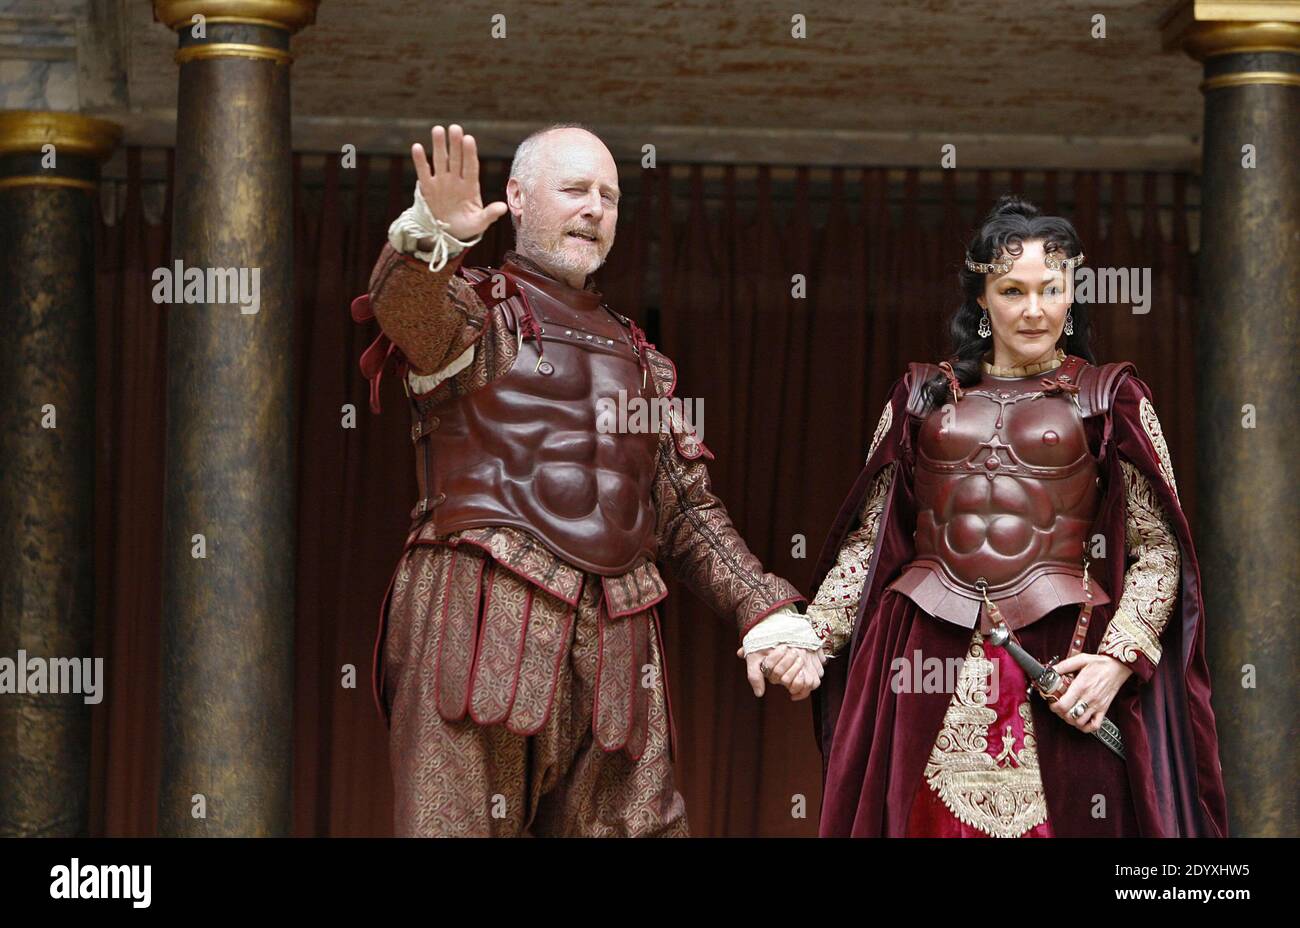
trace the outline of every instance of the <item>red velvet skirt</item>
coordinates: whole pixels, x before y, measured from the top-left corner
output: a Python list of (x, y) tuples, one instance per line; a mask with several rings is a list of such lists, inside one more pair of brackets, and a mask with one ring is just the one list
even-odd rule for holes
[[(1024, 673), (1000, 647), (972, 642), (972, 631), (929, 616), (902, 594), (886, 590), (869, 617), (852, 661), (828, 761), (821, 820), (822, 836), (1130, 836), (1139, 834), (1125, 762), (1098, 741), (1056, 717), (1038, 695), (1028, 696)], [(1041, 660), (1066, 654), (1079, 607), (1062, 607), (1016, 633), (1023, 646)], [(970, 690), (974, 676), (988, 680), (980, 696)], [(1100, 625), (1109, 619), (1098, 607)], [(960, 665), (971, 678), (951, 669)]]

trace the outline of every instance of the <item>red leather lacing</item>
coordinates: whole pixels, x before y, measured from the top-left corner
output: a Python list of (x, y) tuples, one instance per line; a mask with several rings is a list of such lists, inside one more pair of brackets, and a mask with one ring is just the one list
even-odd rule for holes
[(640, 366), (648, 373), (649, 367), (646, 352), (650, 350), (657, 350), (655, 344), (648, 342), (643, 330), (631, 319), (627, 320), (631, 330), (633, 345), (637, 352)]
[(544, 350), (540, 327), (533, 315), (526, 299), (521, 299), (517, 301), (522, 305), (522, 312), (519, 317), (518, 321), (521, 337), (534, 339), (540, 360)]
[(948, 383), (948, 385), (954, 401), (960, 401), (964, 393), (957, 376), (950, 362), (944, 361), (938, 365)]
[(1070, 382), (1066, 382), (1056, 378), (1047, 377), (1041, 380), (1044, 395), (1045, 394), (1052, 395), (1060, 393), (1064, 393), (1078, 396), (1080, 389), (1077, 384)]

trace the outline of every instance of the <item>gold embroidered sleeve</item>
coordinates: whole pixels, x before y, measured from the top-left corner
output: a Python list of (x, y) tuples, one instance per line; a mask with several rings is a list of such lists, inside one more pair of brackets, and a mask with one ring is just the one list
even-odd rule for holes
[(823, 581), (806, 612), (815, 632), (822, 638), (826, 651), (831, 654), (839, 652), (849, 641), (862, 594), (879, 526), (895, 465), (891, 463), (881, 468), (870, 485), (866, 502), (859, 517), (859, 526), (847, 536), (837, 555), (836, 562)]
[(1180, 556), (1175, 536), (1164, 511), (1149, 482), (1136, 467), (1126, 461), (1120, 461), (1126, 496), (1126, 552), (1133, 560), (1127, 569), (1121, 595), (1098, 651), (1127, 664), (1133, 664), (1141, 654), (1153, 665), (1159, 662), (1161, 654), (1160, 636), (1171, 615), (1179, 588)]

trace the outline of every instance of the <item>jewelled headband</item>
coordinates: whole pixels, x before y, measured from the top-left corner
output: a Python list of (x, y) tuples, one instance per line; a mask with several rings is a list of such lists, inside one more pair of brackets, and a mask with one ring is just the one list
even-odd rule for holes
[[(984, 263), (973, 261), (968, 252), (965, 262), (967, 268), (978, 273), (989, 273), (1004, 274), (1010, 271), (1014, 262), (1014, 257), (1004, 253), (999, 261), (992, 263)], [(1044, 255), (1044, 262), (1048, 268), (1055, 270), (1074, 269), (1084, 263), (1085, 255), (1081, 252), (1075, 256), (1063, 258), (1052, 251)]]

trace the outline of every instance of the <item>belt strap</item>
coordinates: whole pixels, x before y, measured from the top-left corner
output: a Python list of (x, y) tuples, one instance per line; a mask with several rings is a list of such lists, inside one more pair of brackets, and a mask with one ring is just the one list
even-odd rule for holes
[(1083, 561), (1083, 581), (1085, 593), (1088, 598), (1081, 606), (1080, 611), (1072, 637), (1067, 657), (1073, 657), (1082, 651), (1093, 609), (1091, 583), (1089, 572), (1090, 562), (1085, 550)]
[(440, 424), (440, 418), (436, 415), (430, 413), (422, 416), (414, 414), (410, 435), (413, 443), (417, 443), (423, 438), (427, 438), (431, 432), (435, 431)]
[[(1073, 632), (1067, 657), (1072, 657), (1082, 652), (1093, 607), (1091, 602), (1085, 602), (1082, 606)], [(996, 603), (989, 601), (986, 596), (981, 608), (981, 614), (989, 625), (1004, 625), (1011, 639), (1020, 645), (1020, 642), (1013, 629), (1006, 624)], [(1073, 674), (1060, 674), (1064, 686), (1057, 693), (1063, 693), (1073, 679)], [(1051, 668), (1059, 659), (1054, 656), (1051, 660), (1044, 662), (1044, 666)], [(1049, 701), (1054, 701), (1046, 695)]]
[(1082, 604), (1073, 634), (1067, 656), (1072, 657), (1081, 653), (1088, 629), (1093, 607), (1091, 602)]
[(431, 494), (430, 445), (429, 436), (440, 424), (439, 418), (431, 413), (422, 415), (412, 400), (413, 423), (410, 434), (416, 453), (416, 470), (419, 499), (409, 515), (413, 522), (418, 522), (435, 507), (445, 501), (445, 493)]
[(440, 493), (431, 497), (422, 497), (417, 503), (410, 514), (410, 519), (415, 520), (420, 519), (427, 513), (432, 511), (432, 509), (446, 500), (445, 494)]

